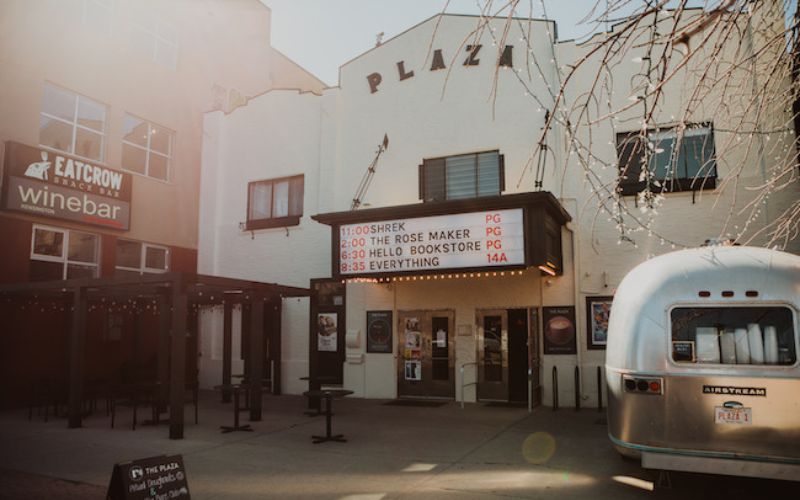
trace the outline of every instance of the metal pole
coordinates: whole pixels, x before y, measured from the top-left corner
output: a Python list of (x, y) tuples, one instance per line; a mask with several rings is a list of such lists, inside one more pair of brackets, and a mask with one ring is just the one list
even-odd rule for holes
[(69, 367), (68, 418), (68, 428), (82, 428), (82, 407), (84, 386), (85, 354), (88, 298), (86, 288), (79, 286), (73, 290), (71, 326), (69, 341)]
[(532, 390), (532, 369), (529, 365), (528, 372), (528, 391), (527, 395), (528, 395), (527, 401), (528, 405), (528, 413), (532, 413), (532, 394), (531, 396)]
[(580, 376), (580, 370), (579, 366), (576, 366), (574, 372), (575, 406), (575, 411), (580, 411), (580, 382), (579, 384)]
[(603, 408), (602, 397), (603, 397), (602, 392), (602, 373), (601, 368), (602, 367), (598, 366), (596, 372), (597, 370), (597, 382), (598, 404), (598, 412), (602, 412)]
[(464, 366), (463, 364), (460, 368), (461, 382), (461, 386), (460, 390), (461, 394), (461, 408), (463, 411), (464, 407)]
[(552, 406), (554, 411), (558, 409), (558, 384), (557, 367), (553, 365), (552, 374), (552, 389), (553, 393), (552, 396), (553, 402)]
[(274, 360), (270, 360), (270, 394), (274, 394), (275, 381), (274, 374), (275, 373), (274, 368)]

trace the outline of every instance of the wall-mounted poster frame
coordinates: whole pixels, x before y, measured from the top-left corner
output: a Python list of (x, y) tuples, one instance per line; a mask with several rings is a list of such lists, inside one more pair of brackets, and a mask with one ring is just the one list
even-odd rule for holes
[(337, 331), (338, 327), (338, 322), (337, 313), (331, 312), (317, 313), (317, 324), (318, 328), (317, 335), (317, 350), (321, 352), (336, 352), (338, 347)]
[(382, 311), (367, 311), (366, 315), (367, 325), (367, 345), (366, 349), (368, 353), (387, 353), (391, 354), (393, 351), (393, 323), (391, 310), (386, 310)]
[(613, 298), (612, 296), (586, 296), (587, 348), (597, 350), (605, 349), (607, 344), (608, 324)]
[(559, 306), (557, 307), (546, 307), (542, 308), (543, 325), (544, 329), (543, 336), (544, 354), (548, 355), (557, 354), (576, 354), (577, 350), (577, 345), (575, 321), (575, 306)]

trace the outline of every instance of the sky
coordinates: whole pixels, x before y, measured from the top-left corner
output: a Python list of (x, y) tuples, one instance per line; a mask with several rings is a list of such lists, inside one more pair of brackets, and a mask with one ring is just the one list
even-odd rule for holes
[[(383, 32), (385, 41), (441, 12), (447, 2), (443, 0), (261, 0), (272, 9), (271, 43), (274, 47), (329, 85), (338, 85), (338, 68), (344, 63), (375, 46), (377, 34)], [(594, 31), (595, 24), (582, 21), (592, 10), (597, 0), (522, 0), (519, 5), (524, 5), (523, 10), (516, 15), (529, 16), (529, 4), (533, 4), (533, 17), (543, 18), (546, 10), (547, 18), (556, 20), (559, 40), (580, 39)], [(479, 14), (478, 0), (450, 0), (447, 12), (462, 14)], [(502, 5), (506, 1), (495, 1), (494, 4)], [(606, 0), (599, 0), (604, 7)]]

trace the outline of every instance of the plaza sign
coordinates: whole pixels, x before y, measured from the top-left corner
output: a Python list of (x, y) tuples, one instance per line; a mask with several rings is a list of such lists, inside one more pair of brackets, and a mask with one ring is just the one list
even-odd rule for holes
[(1, 207), (5, 209), (127, 231), (130, 226), (130, 207), (132, 188), (132, 176), (127, 173), (90, 163), (84, 159), (8, 141), (5, 148), (4, 185)]
[[(474, 45), (465, 45), (466, 54), (462, 64), (467, 67), (480, 65), (482, 44), (476, 44)], [(513, 46), (509, 45), (505, 45), (497, 60), (497, 67), (513, 68)], [(434, 71), (446, 69), (445, 60), (441, 49), (434, 49), (432, 56), (432, 61), (429, 71)], [(383, 80), (382, 74), (378, 72), (374, 72), (366, 76), (367, 82), (369, 86), (371, 95), (379, 91), (379, 86)], [(396, 63), (399, 81), (403, 81), (415, 76), (414, 71), (406, 69), (404, 59)]]

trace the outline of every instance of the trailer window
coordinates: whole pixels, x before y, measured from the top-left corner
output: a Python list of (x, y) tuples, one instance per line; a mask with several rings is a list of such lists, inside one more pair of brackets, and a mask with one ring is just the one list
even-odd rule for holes
[(672, 349), (673, 360), (677, 362), (695, 363), (769, 365), (793, 365), (796, 361), (796, 333), (793, 326), (793, 315), (791, 310), (785, 307), (706, 307), (700, 308), (680, 307), (672, 310), (671, 315)]

